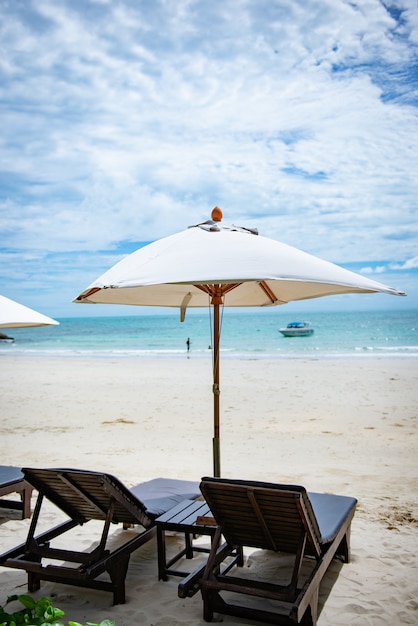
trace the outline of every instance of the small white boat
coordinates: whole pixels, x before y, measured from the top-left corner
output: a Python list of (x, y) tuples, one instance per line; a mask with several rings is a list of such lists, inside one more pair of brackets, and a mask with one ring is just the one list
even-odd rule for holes
[(291, 322), (284, 328), (279, 329), (279, 332), (285, 337), (298, 337), (309, 336), (314, 333), (314, 329), (311, 327), (309, 322), (302, 321), (297, 321), (295, 322)]

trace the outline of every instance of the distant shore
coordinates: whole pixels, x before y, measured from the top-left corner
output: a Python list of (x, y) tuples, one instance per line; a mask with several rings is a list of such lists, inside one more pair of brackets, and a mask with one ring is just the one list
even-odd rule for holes
[[(417, 489), (418, 366), (414, 360), (360, 359), (223, 360), (221, 364), (221, 463), (223, 476), (304, 484), (309, 490), (346, 494), (358, 498), (359, 504), (352, 528), (352, 563), (343, 566), (331, 589), (323, 588), (318, 626), (361, 626), (365, 623), (391, 625), (397, 623), (413, 624), (416, 617), (418, 516)], [(70, 358), (9, 356), (2, 360), (0, 379), (2, 385), (0, 426), (3, 464), (50, 467), (64, 466), (103, 470), (116, 475), (129, 486), (161, 475), (197, 480), (212, 473), (211, 445), (212, 423), (211, 362), (205, 359)], [(70, 620), (114, 618), (117, 626), (132, 626), (132, 615), (142, 623), (204, 626), (200, 594), (189, 600), (178, 599), (176, 578), (164, 583), (157, 581), (155, 546), (150, 545), (133, 556), (127, 580), (127, 604), (113, 608), (108, 594), (46, 583), (41, 587), (42, 595), (54, 594)], [(26, 576), (23, 571), (0, 569), (0, 589), (2, 597), (26, 590)], [(2, 551), (25, 540), (27, 521), (0, 524), (0, 543)], [(267, 555), (261, 555), (251, 566), (264, 568)], [(224, 625), (240, 624), (240, 620), (224, 617)]]

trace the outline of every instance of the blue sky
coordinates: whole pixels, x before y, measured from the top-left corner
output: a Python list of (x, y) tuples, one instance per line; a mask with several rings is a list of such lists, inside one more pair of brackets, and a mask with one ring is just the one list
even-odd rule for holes
[(407, 299), (381, 295), (328, 298), (303, 303), (304, 308), (418, 308), (418, 10), (416, 0), (137, 0), (0, 0), (0, 104), (1, 108), (0, 165), (1, 266), (0, 293), (54, 317), (123, 313), (119, 307), (82, 307), (70, 301), (125, 254), (146, 243), (209, 218), (213, 206), (220, 205), (226, 222), (257, 227), (261, 233), (408, 292)]

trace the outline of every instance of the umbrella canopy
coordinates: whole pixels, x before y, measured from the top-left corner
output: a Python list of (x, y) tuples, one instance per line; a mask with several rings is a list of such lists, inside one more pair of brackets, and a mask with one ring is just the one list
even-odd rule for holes
[(38, 326), (55, 325), (59, 325), (59, 322), (30, 308), (16, 302), (4, 296), (0, 295), (0, 328), (36, 327)]
[(222, 213), (217, 206), (212, 213), (212, 219), (147, 245), (126, 257), (106, 272), (77, 297), (73, 302), (82, 302), (147, 306), (176, 307), (180, 309), (180, 317), (182, 322), (187, 308), (206, 307), (210, 304), (214, 307), (213, 360), (214, 428), (213, 448), (215, 477), (220, 475), (219, 422), (219, 306), (244, 307), (281, 305), (288, 302), (338, 294), (380, 292), (393, 295), (406, 295), (399, 291), (274, 240), (260, 236), (256, 230), (222, 224)]

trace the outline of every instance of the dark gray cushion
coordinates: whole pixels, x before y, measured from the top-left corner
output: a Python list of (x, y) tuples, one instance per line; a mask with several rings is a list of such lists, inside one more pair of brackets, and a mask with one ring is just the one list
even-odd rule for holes
[(24, 476), (20, 468), (13, 466), (6, 466), (0, 465), (0, 486), (6, 486), (13, 483), (18, 482), (24, 479)]
[(201, 496), (198, 482), (183, 480), (164, 478), (157, 478), (146, 482), (140, 483), (129, 490), (146, 506), (146, 512), (151, 518), (155, 518), (170, 510), (177, 504), (187, 499), (193, 500)]
[(323, 544), (333, 540), (342, 524), (356, 505), (357, 501), (355, 498), (344, 496), (311, 492), (307, 492), (318, 524)]

